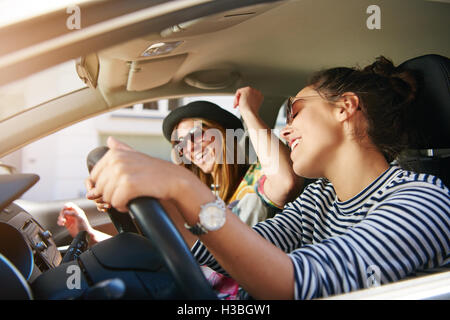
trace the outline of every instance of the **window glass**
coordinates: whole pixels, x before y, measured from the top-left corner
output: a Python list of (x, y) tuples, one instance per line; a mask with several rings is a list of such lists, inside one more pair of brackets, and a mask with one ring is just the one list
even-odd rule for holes
[(0, 121), (50, 100), (85, 87), (85, 83), (79, 78), (76, 69), (74, 60), (71, 60), (14, 82), (8, 85), (0, 86)]
[(37, 184), (23, 195), (22, 199), (33, 201), (48, 201), (71, 200), (85, 197), (86, 192), (84, 181), (88, 175), (86, 164), (86, 156), (95, 147), (106, 144), (107, 136), (113, 136), (142, 152), (155, 157), (170, 161), (171, 145), (162, 135), (162, 123), (164, 118), (172, 109), (196, 100), (207, 100), (215, 103), (238, 115), (238, 111), (231, 108), (235, 96), (207, 96), (205, 97), (192, 97), (170, 100), (165, 99), (161, 100), (137, 104), (118, 110), (103, 114), (93, 118), (80, 122), (30, 144), (0, 160), (4, 164), (15, 168), (16, 172), (23, 172), (39, 174), (40, 178)]

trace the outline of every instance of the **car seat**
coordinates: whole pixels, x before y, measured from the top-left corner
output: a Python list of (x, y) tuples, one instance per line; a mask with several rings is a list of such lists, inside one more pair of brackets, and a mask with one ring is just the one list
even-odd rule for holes
[(412, 128), (408, 144), (408, 150), (401, 155), (398, 159), (398, 163), (405, 169), (420, 173), (426, 173), (434, 175), (440, 178), (446, 186), (450, 186), (450, 59), (440, 55), (432, 54), (428, 54), (408, 60), (398, 66), (399, 69), (411, 71), (417, 77), (417, 97), (415, 102), (407, 116), (408, 121)]

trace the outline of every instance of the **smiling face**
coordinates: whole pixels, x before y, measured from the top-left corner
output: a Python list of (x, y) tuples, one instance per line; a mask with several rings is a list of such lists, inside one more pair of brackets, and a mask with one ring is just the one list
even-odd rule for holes
[[(197, 166), (206, 174), (212, 173), (216, 160), (216, 148), (220, 148), (219, 138), (217, 140), (217, 130), (211, 129), (202, 124), (201, 128), (204, 132), (196, 131), (192, 138), (188, 137), (185, 142), (185, 145), (183, 149), (183, 156), (190, 160), (194, 164)], [(175, 130), (178, 137), (183, 139), (192, 134), (195, 128), (200, 128), (201, 123), (199, 120), (189, 119), (183, 119), (177, 126)]]
[(311, 87), (306, 87), (297, 94), (292, 107), (292, 122), (284, 128), (281, 133), (282, 137), (288, 142), (291, 149), (291, 156), (294, 171), (297, 175), (314, 178), (324, 176), (328, 165), (335, 155), (337, 149), (343, 140), (343, 136), (342, 127), (336, 116), (336, 108), (320, 96), (318, 92)]

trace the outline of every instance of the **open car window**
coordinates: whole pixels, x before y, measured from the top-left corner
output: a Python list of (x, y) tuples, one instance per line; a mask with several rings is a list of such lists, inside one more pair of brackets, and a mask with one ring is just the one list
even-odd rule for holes
[(11, 83), (0, 87), (0, 122), (19, 113), (34, 107), (40, 104), (85, 87), (87, 86), (79, 77), (76, 72), (75, 61), (71, 60)]
[[(85, 197), (86, 191), (84, 181), (88, 174), (86, 167), (86, 156), (92, 149), (105, 144), (108, 137), (112, 136), (126, 143), (139, 151), (164, 160), (171, 161), (171, 145), (162, 135), (162, 122), (169, 112), (175, 108), (193, 101), (202, 100), (213, 102), (240, 117), (239, 110), (233, 108), (234, 95), (206, 95), (204, 96), (192, 96), (174, 99), (163, 99), (138, 103), (93, 117), (70, 126), (32, 143), (9, 155), (0, 159), (1, 162), (14, 168), (17, 173), (33, 172), (41, 177), (36, 186), (28, 191), (22, 196), (22, 200), (35, 201), (58, 201)], [(63, 65), (59, 71), (64, 71)], [(69, 66), (74, 69), (73, 65)]]

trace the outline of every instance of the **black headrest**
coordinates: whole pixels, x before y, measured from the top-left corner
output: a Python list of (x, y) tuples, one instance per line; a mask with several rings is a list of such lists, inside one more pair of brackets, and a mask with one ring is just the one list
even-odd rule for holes
[(408, 118), (413, 128), (413, 133), (410, 140), (409, 147), (412, 149), (431, 149), (450, 148), (450, 59), (443, 56), (433, 54), (429, 54), (408, 60), (400, 65), (399, 68), (411, 71), (415, 74), (418, 82), (418, 89), (416, 102), (412, 108)]

